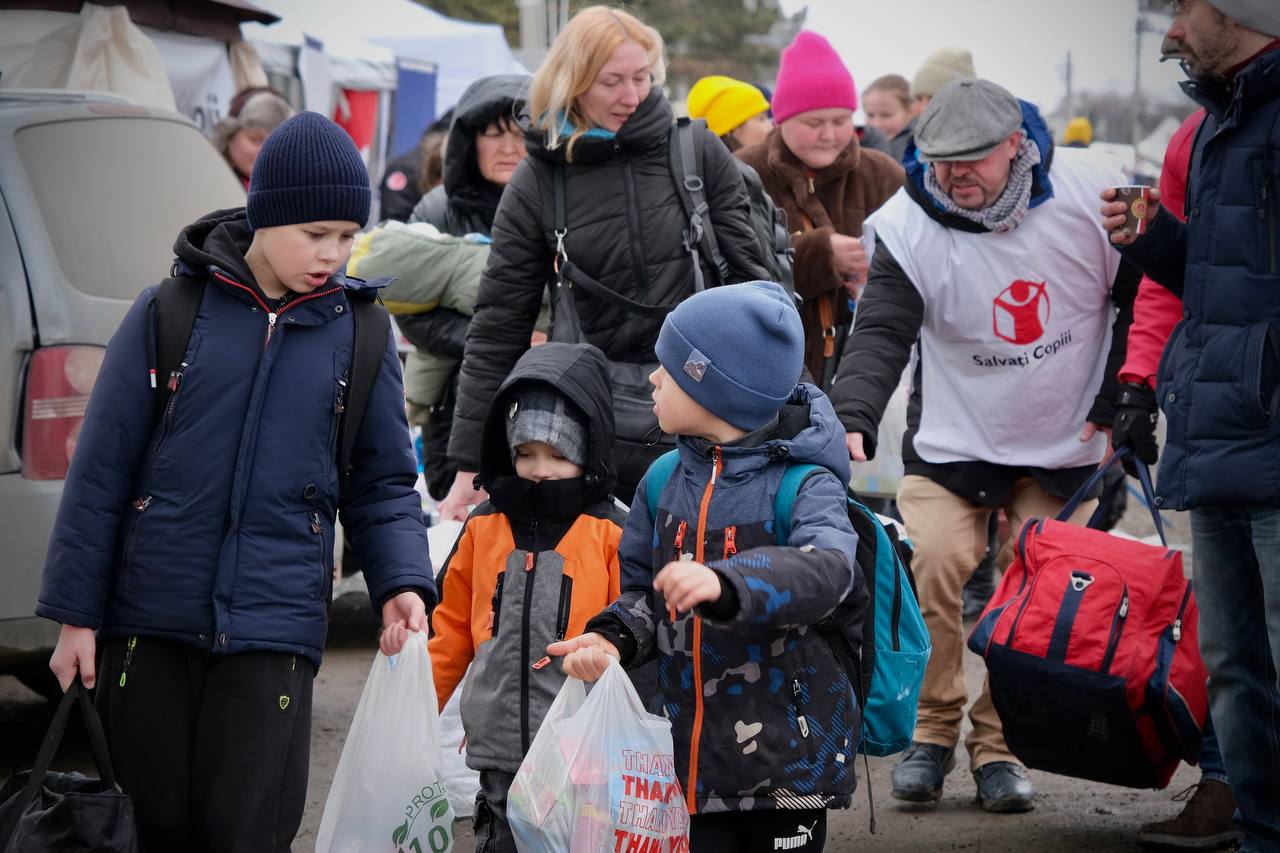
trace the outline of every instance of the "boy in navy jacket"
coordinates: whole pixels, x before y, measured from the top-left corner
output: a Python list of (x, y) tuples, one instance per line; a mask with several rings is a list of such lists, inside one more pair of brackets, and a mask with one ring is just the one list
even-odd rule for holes
[[(569, 675), (591, 681), (600, 677), (610, 654), (629, 667), (658, 656), (658, 683), (663, 712), (672, 723), (676, 767), (691, 816), (691, 850), (822, 850), (828, 808), (848, 808), (855, 783), (854, 761), (861, 716), (845, 669), (814, 626), (846, 599), (865, 607), (867, 592), (855, 559), (857, 540), (846, 511), (849, 461), (841, 427), (827, 398), (814, 385), (798, 384), (804, 351), (802, 322), (785, 290), (773, 283), (754, 282), (705, 290), (682, 303), (666, 318), (656, 345), (660, 366), (652, 375), (656, 415), (663, 430), (678, 435), (679, 462), (657, 499), (657, 518), (649, 512), (648, 481), (639, 487), (619, 545), (622, 596), (587, 625), (588, 634), (549, 646)], [(773, 515), (774, 498), (787, 465), (805, 462), (826, 468), (804, 480), (794, 504), (787, 545), (777, 545)]]
[(301, 113), (278, 128), (263, 145), (253, 170), (246, 208), (214, 212), (183, 230), (175, 245), (177, 271), (202, 291), (200, 307), (162, 419), (156, 419), (152, 376), (156, 365), (155, 287), (139, 297), (107, 348), (72, 462), (46, 563), (36, 614), (63, 623), (51, 666), (65, 690), (78, 675), (96, 693), (118, 778), (134, 801), (142, 840), (149, 850), (288, 851), (302, 817), (307, 783), (312, 681), (325, 643), (336, 511), (360, 553), (372, 600), (383, 618), (383, 651), (397, 652), (409, 630), (420, 630), (435, 596), (395, 343), (389, 336), (351, 455), (352, 473), (340, 489), (336, 444), (355, 338), (351, 304), (378, 286), (342, 275), (353, 237), (368, 218), (371, 190), (364, 164), (347, 133), (317, 113)]

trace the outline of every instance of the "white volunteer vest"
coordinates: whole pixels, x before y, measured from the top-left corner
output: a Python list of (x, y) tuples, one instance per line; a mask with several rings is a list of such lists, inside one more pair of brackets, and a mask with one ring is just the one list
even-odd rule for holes
[(928, 462), (974, 461), (1055, 469), (1097, 463), (1106, 449), (1103, 435), (1083, 444), (1078, 439), (1103, 378), (1115, 315), (1109, 292), (1121, 262), (1101, 225), (1099, 192), (1103, 187), (1124, 184), (1123, 176), (1097, 153), (1058, 148), (1050, 172), (1055, 197), (1030, 210), (1020, 227), (1005, 233), (971, 233), (946, 228), (928, 216), (902, 189), (867, 220), (866, 228), (891, 252), (924, 300), (924, 320), (919, 343), (922, 409), (913, 447)]

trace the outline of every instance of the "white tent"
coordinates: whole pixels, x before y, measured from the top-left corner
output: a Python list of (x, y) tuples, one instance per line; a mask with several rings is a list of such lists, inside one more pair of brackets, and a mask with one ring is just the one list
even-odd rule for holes
[[(295, 73), (298, 53), (308, 36), (320, 41), (328, 61), (332, 82), (344, 88), (360, 90), (394, 90), (396, 86), (395, 57), (391, 50), (354, 37), (339, 20), (273, 9), (283, 20), (269, 26), (251, 22), (240, 24), (243, 38), (255, 45), (266, 71), (291, 76)], [(289, 3), (258, 3), (263, 9), (270, 5), (286, 7)]]
[(453, 105), (471, 82), (487, 75), (528, 72), (514, 56), (499, 25), (464, 22), (447, 17), (408, 0), (368, 0), (354, 5), (347, 0), (254, 0), (257, 5), (281, 17), (283, 21), (269, 27), (247, 24), (241, 27), (245, 37), (254, 42), (272, 40), (268, 33), (283, 28), (291, 33), (305, 32), (323, 41), (326, 53), (332, 53), (338, 39), (380, 45), (395, 56), (433, 63), (438, 67), (436, 112), (441, 113)]

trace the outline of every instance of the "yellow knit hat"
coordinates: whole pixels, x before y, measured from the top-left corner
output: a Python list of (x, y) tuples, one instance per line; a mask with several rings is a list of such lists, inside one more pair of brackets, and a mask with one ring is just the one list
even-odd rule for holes
[(1064, 145), (1076, 144), (1091, 145), (1093, 138), (1093, 128), (1088, 118), (1083, 116), (1076, 116), (1069, 121), (1065, 128), (1062, 141)]
[(710, 130), (718, 136), (724, 136), (755, 116), (765, 112), (769, 109), (769, 104), (760, 90), (750, 84), (727, 77), (718, 75), (701, 78), (690, 90), (687, 104), (690, 117), (705, 119)]

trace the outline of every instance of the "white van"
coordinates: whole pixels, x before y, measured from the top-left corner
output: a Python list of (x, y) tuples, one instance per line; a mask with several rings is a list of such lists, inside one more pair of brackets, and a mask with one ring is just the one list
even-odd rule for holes
[(140, 291), (166, 277), (172, 261), (174, 240), (182, 227), (212, 210), (244, 205), (244, 189), (218, 152), (188, 119), (176, 113), (136, 106), (109, 94), (57, 90), (0, 90), (0, 674), (14, 674), (36, 689), (47, 690), (51, 682), (46, 660), (56, 640), (58, 625), (33, 616), (44, 560), (68, 465), (107, 342)]

